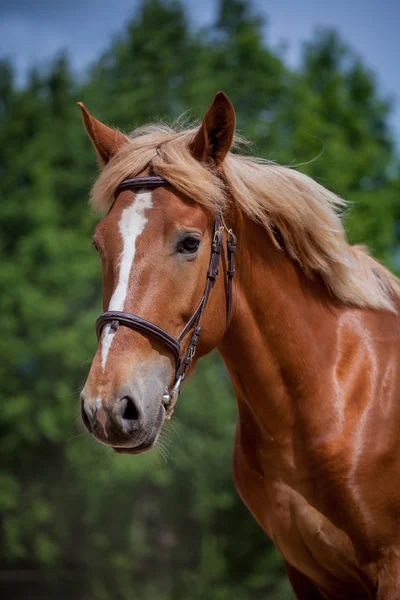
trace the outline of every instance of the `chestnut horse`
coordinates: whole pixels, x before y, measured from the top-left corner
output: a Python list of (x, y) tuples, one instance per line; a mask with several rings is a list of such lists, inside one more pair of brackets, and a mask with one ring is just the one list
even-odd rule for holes
[[(221, 91), (215, 98), (199, 129), (184, 130), (156, 124), (141, 128), (128, 137), (98, 122), (81, 103), (84, 123), (103, 168), (92, 192), (91, 205), (106, 214), (95, 229), (94, 242), (102, 261), (104, 318), (99, 323), (99, 343), (82, 396), (82, 418), (92, 436), (119, 452), (137, 454), (154, 446), (165, 419), (172, 414), (182, 374), (194, 365), (193, 355), (197, 345), (196, 359), (217, 348), (230, 375), (237, 398), (239, 412), (233, 458), (234, 481), (241, 498), (284, 557), (286, 569), (297, 599), (377, 598), (381, 600), (400, 598), (400, 362), (399, 281), (360, 247), (348, 245), (338, 213), (345, 202), (303, 174), (271, 162), (230, 152), (235, 140), (235, 112), (228, 98)], [(231, 287), (233, 266), (222, 238), (232, 240), (237, 239), (235, 273)], [(199, 303), (207, 289), (209, 294), (201, 310), (201, 331), (193, 332), (199, 324)], [(231, 316), (227, 319), (227, 298), (233, 299)]]

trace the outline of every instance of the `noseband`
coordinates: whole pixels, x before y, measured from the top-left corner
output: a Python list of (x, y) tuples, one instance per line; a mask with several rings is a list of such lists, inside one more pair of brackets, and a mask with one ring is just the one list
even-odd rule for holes
[[(232, 230), (227, 228), (221, 212), (217, 212), (214, 222), (211, 249), (211, 254), (204, 293), (195, 311), (177, 338), (173, 336), (159, 326), (136, 315), (120, 311), (106, 311), (96, 320), (96, 333), (99, 341), (104, 326), (109, 325), (109, 330), (116, 330), (122, 325), (154, 338), (161, 342), (175, 356), (176, 368), (175, 381), (171, 392), (166, 391), (162, 399), (168, 414), (171, 415), (179, 395), (181, 384), (185, 378), (188, 369), (195, 355), (201, 329), (201, 321), (212, 289), (218, 276), (221, 252), (224, 237), (222, 232), (227, 231), (227, 256), (228, 260), (227, 275), (228, 280), (227, 293), (227, 312), (226, 327), (229, 323), (232, 309), (232, 282), (234, 275), (234, 256), (236, 249), (236, 237)], [(148, 176), (144, 177), (136, 177), (124, 180), (118, 187), (114, 195), (114, 202), (120, 193), (127, 190), (135, 190), (170, 185), (168, 181), (158, 176)], [(191, 330), (192, 332), (186, 352), (182, 352), (181, 344), (184, 338)]]

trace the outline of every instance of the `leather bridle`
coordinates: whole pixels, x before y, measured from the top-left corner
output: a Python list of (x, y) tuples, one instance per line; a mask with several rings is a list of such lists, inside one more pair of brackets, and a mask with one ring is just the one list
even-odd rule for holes
[[(162, 399), (168, 415), (171, 415), (179, 395), (181, 384), (185, 378), (188, 369), (195, 355), (201, 329), (201, 321), (212, 289), (218, 276), (221, 253), (225, 229), (227, 233), (227, 257), (228, 261), (227, 272), (228, 283), (227, 288), (227, 311), (226, 328), (229, 324), (232, 310), (232, 284), (235, 271), (234, 266), (234, 256), (236, 249), (236, 237), (232, 230), (227, 228), (221, 212), (217, 211), (214, 221), (210, 260), (204, 293), (195, 311), (177, 338), (173, 336), (159, 326), (136, 315), (120, 311), (106, 311), (96, 320), (96, 333), (99, 341), (104, 326), (109, 324), (110, 329), (115, 331), (122, 325), (154, 338), (161, 342), (174, 355), (176, 366), (175, 382), (170, 393), (167, 389)], [(126, 179), (119, 185), (114, 195), (114, 203), (120, 193), (127, 190), (134, 190), (171, 185), (166, 179), (158, 176), (147, 176)], [(192, 329), (192, 333), (186, 351), (183, 356), (181, 344), (185, 336)]]

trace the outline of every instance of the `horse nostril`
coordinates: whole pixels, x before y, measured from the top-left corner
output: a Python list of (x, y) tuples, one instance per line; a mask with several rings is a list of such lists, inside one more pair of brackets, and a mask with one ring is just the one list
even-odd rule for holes
[(139, 411), (133, 399), (127, 396), (126, 396), (121, 399), (121, 403), (122, 413), (121, 415), (123, 419), (131, 421), (138, 421), (140, 417)]
[(81, 395), (81, 418), (83, 423), (87, 430), (91, 433), (93, 432), (93, 426), (89, 416), (85, 408), (85, 403), (83, 395)]

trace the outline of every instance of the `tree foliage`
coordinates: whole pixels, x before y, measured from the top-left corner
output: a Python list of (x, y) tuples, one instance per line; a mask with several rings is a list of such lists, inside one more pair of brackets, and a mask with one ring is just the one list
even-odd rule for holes
[(96, 176), (95, 157), (86, 138), (75, 103), (82, 99), (97, 117), (127, 130), (155, 118), (175, 118), (190, 107), (192, 116), (201, 117), (218, 88), (227, 92), (237, 109), (239, 130), (255, 142), (257, 154), (289, 164), (305, 163), (301, 168), (326, 186), (355, 203), (346, 220), (350, 241), (366, 243), (388, 265), (396, 267), (400, 184), (398, 165), (388, 125), (389, 104), (379, 95), (374, 76), (334, 31), (320, 30), (304, 47), (302, 62), (294, 72), (287, 67), (284, 58), (266, 44), (264, 22), (245, 0), (221, 0), (215, 24), (199, 32), (190, 27), (181, 2), (148, 0), (80, 83), (71, 73), (66, 56), (57, 57), (47, 71), (32, 70), (24, 89), (17, 88), (12, 64), (0, 61), (0, 225), (1, 339), (0, 485), (1, 565), (11, 598), (44, 598), (176, 600), (283, 598), (290, 595), (279, 555), (239, 501), (232, 483), (230, 466), (236, 415), (235, 402), (225, 370), (215, 355), (199, 364), (197, 377), (184, 389), (172, 427), (167, 430), (158, 452), (135, 458), (115, 455), (83, 434), (79, 426), (78, 393), (95, 349), (94, 321), (100, 310), (100, 266), (89, 246), (95, 219), (85, 205), (89, 189)]

